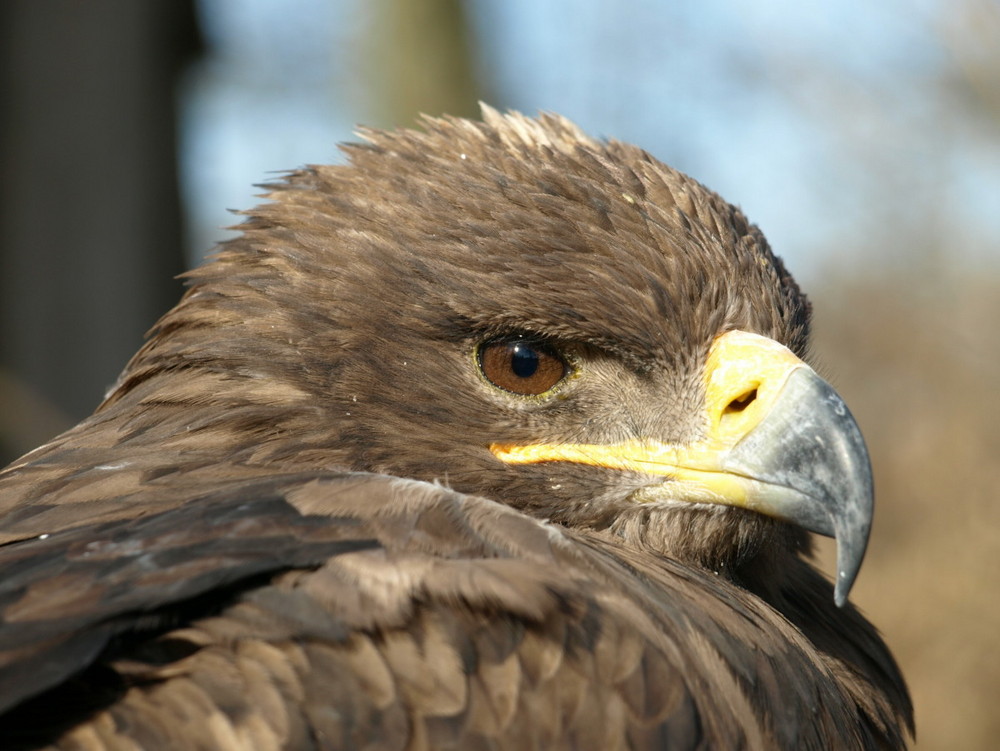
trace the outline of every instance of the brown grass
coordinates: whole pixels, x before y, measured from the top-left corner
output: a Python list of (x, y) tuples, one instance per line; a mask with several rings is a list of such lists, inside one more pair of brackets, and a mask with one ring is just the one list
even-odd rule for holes
[[(876, 477), (877, 515), (867, 558), (853, 598), (884, 633), (906, 675), (916, 704), (917, 749), (990, 749), (1000, 747), (1000, 527), (1000, 299), (1000, 277), (924, 268), (863, 279), (834, 278), (813, 294), (816, 308), (814, 347), (821, 368), (848, 401), (868, 440)], [(832, 571), (832, 547), (824, 544), (825, 570)]]

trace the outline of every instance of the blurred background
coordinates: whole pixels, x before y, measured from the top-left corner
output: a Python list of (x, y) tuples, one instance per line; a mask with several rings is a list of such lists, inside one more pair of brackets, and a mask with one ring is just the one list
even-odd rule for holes
[[(917, 708), (918, 749), (993, 749), (1000, 744), (1000, 340), (1000, 8), (998, 0), (848, 0), (820, 5), (789, 0), (670, 2), (658, 0), (201, 0), (5, 0), (0, 6), (0, 460), (10, 460), (90, 413), (141, 341), (143, 332), (179, 297), (182, 287), (172, 276), (201, 259), (237, 219), (225, 211), (253, 206), (256, 184), (298, 165), (340, 160), (335, 144), (352, 138), (354, 124), (412, 125), (419, 112), (476, 116), (479, 98), (501, 108), (562, 112), (592, 134), (635, 142), (744, 207), (810, 294), (815, 306), (814, 360), (850, 403), (869, 441), (876, 473), (878, 518), (854, 599), (883, 630), (909, 680)], [(820, 555), (832, 572), (832, 547), (823, 544)]]

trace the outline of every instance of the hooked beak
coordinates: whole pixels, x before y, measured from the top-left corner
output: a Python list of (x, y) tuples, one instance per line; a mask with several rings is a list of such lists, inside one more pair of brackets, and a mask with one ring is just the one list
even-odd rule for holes
[(670, 479), (636, 498), (641, 501), (671, 500), (736, 506), (796, 524), (807, 530), (836, 538), (838, 556), (834, 601), (842, 607), (861, 566), (867, 544), (873, 510), (873, 481), (868, 453), (856, 422), (837, 392), (789, 350), (771, 339), (741, 331), (731, 331), (716, 338), (709, 355), (705, 375), (708, 429), (703, 439), (688, 445), (665, 444), (654, 440), (634, 440), (617, 444), (494, 444), (489, 447), (498, 460), (511, 464), (569, 462), (633, 471)]

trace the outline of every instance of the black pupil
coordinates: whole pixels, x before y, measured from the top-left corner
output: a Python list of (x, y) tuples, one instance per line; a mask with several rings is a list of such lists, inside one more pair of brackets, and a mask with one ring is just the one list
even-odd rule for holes
[(523, 343), (514, 343), (511, 348), (511, 367), (514, 374), (520, 378), (529, 378), (535, 374), (539, 366), (539, 358), (538, 354), (530, 345)]

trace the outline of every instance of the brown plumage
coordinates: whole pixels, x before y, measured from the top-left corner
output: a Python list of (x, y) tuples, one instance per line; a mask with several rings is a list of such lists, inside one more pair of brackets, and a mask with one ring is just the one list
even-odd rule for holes
[[(189, 274), (190, 291), (160, 322), (94, 416), (0, 472), (0, 718), (5, 748), (416, 749), (898, 748), (911, 727), (911, 707), (901, 676), (875, 629), (850, 605), (835, 605), (832, 585), (808, 564), (808, 529), (837, 535), (842, 555), (837, 596), (846, 595), (868, 537), (867, 462), (856, 429), (832, 391), (775, 341), (805, 356), (809, 305), (757, 229), (717, 196), (631, 145), (594, 142), (560, 117), (503, 116), (487, 108), (483, 122), (427, 119), (425, 132), (364, 132), (367, 144), (347, 146), (348, 166), (303, 168), (279, 182), (212, 261)], [(860, 501), (841, 501), (822, 488), (847, 488), (841, 478), (816, 479), (828, 461), (828, 430), (846, 438)], [(792, 402), (824, 425), (807, 452), (797, 437), (788, 461), (772, 413), (799, 424)], [(765, 354), (764, 376), (725, 368), (731, 342)], [(799, 380), (833, 407), (787, 396)], [(653, 449), (680, 458), (648, 470)], [(715, 482), (720, 471), (742, 490)]]

